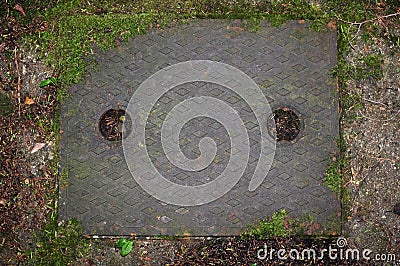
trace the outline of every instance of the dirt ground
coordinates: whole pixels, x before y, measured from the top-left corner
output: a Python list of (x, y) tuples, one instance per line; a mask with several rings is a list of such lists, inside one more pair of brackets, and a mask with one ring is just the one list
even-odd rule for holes
[[(392, 212), (394, 206), (400, 202), (400, 184), (399, 180), (400, 154), (399, 150), (400, 136), (400, 49), (393, 44), (389, 44), (378, 37), (374, 37), (371, 43), (365, 44), (359, 39), (348, 57), (349, 62), (353, 58), (373, 53), (382, 54), (383, 64), (383, 75), (380, 80), (370, 79), (356, 82), (352, 80), (349, 84), (350, 91), (360, 99), (361, 104), (355, 108), (356, 118), (351, 121), (344, 119), (343, 124), (344, 135), (347, 142), (347, 155), (350, 160), (349, 170), (351, 175), (345, 187), (351, 191), (351, 200), (352, 204), (345, 231), (350, 237), (351, 243), (360, 248), (369, 248), (379, 252), (392, 252), (400, 256), (400, 221), (399, 216)], [(392, 28), (399, 37), (400, 31), (399, 22), (396, 28)]]
[[(36, 248), (33, 234), (49, 221), (49, 215), (55, 211), (54, 194), (57, 190), (57, 180), (53, 177), (57, 164), (56, 144), (57, 132), (54, 120), (57, 116), (57, 86), (38, 87), (41, 81), (53, 75), (53, 70), (46, 67), (38, 58), (34, 48), (20, 45), (21, 32), (37, 32), (47, 29), (42, 21), (34, 20), (27, 26), (20, 25), (12, 16), (1, 29), (0, 33), (3, 37), (0, 44), (0, 93), (1, 99), (0, 118), (0, 265), (16, 265), (25, 261), (29, 255), (28, 251)], [(374, 254), (395, 254), (400, 260), (400, 217), (393, 212), (393, 207), (400, 202), (400, 183), (399, 179), (400, 155), (400, 45), (396, 41), (388, 42), (385, 27), (391, 27), (390, 32), (400, 38), (400, 25), (398, 16), (391, 24), (382, 23), (379, 27), (379, 33), (371, 40), (364, 42), (361, 37), (361, 33), (369, 28), (366, 23), (354, 40), (347, 58), (349, 64), (355, 63), (356, 58), (371, 54), (378, 54), (382, 56), (383, 64), (383, 74), (381, 78), (365, 78), (361, 80), (351, 79), (348, 83), (348, 93), (357, 97), (359, 101), (347, 110), (343, 110), (342, 128), (347, 147), (346, 151), (349, 163), (343, 170), (347, 181), (343, 186), (349, 190), (349, 211), (346, 215), (343, 233), (351, 248), (372, 249)], [(91, 240), (89, 254), (76, 261), (74, 265), (200, 265), (206, 261), (211, 265), (237, 265), (242, 262), (252, 265), (272, 264), (272, 262), (254, 261), (254, 254), (266, 243), (274, 247), (307, 245), (322, 248), (332, 243), (332, 239), (308, 240), (291, 239), (264, 241), (241, 241), (233, 238), (217, 239), (198, 238), (177, 240), (156, 240), (140, 239), (136, 240), (133, 252), (126, 257), (121, 257), (115, 246), (116, 240)], [(331, 261), (323, 261), (314, 265), (329, 265)], [(346, 264), (356, 265), (355, 261)], [(280, 265), (280, 261), (273, 265)]]

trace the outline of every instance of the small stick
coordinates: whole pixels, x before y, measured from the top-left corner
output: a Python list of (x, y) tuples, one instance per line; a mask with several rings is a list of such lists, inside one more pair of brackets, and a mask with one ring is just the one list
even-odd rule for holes
[(358, 25), (361, 26), (366, 23), (372, 22), (376, 20), (379, 20), (384, 18), (388, 18), (394, 16), (400, 15), (400, 12), (396, 12), (398, 13), (395, 13), (383, 16), (379, 16), (375, 18), (371, 19), (361, 22), (352, 22), (346, 21), (337, 17), (338, 20), (348, 24), (354, 25)]
[(387, 119), (376, 119), (369, 117), (365, 115), (360, 111), (359, 112), (359, 113), (362, 117), (372, 121), (376, 121), (385, 122), (393, 120), (400, 112), (400, 110), (398, 110), (396, 114), (391, 117)]
[(14, 58), (17, 71), (18, 80), (17, 84), (17, 88), (18, 106), (18, 112), (20, 118), (21, 108), (21, 93), (20, 95), (21, 79), (20, 72), (18, 63), (17, 54), (17, 48), (14, 48)]
[(361, 30), (361, 28), (364, 24), (375, 21), (376, 20), (382, 20), (382, 19), (400, 15), (400, 12), (396, 12), (398, 13), (389, 14), (384, 16), (378, 16), (375, 18), (371, 19), (361, 22), (352, 22), (346, 21), (336, 16), (337, 20), (338, 20), (351, 25), (353, 26), (357, 26), (357, 31), (353, 38), (352, 39), (348, 41), (350, 45), (353, 49), (354, 51), (354, 48), (351, 43), (359, 34)]
[(399, 160), (394, 159), (386, 158), (375, 157), (377, 156), (366, 155), (366, 157), (368, 157), (372, 159), (374, 159), (380, 162), (380, 163), (384, 161), (388, 161), (394, 163), (395, 163)]
[(380, 104), (386, 107), (388, 107), (388, 105), (381, 102), (372, 100), (365, 98), (362, 99), (368, 102), (376, 104)]

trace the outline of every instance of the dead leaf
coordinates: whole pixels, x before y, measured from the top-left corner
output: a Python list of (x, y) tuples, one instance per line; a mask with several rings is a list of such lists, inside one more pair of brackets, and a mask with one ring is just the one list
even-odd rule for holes
[(26, 14), (24, 10), (20, 4), (17, 4), (14, 6), (14, 10), (21, 12), (21, 13), (25, 18)]
[(304, 24), (305, 22), (305, 20), (298, 20), (299, 25), (300, 24)]
[(6, 43), (4, 42), (0, 44), (0, 52), (4, 52), (5, 46), (6, 48)]
[(311, 224), (308, 229), (307, 232), (308, 235), (312, 235), (314, 232), (320, 228), (320, 224), (316, 223), (311, 223)]
[(337, 28), (336, 21), (335, 20), (331, 20), (328, 24), (327, 26), (331, 29), (336, 30)]
[(238, 33), (245, 30), (245, 28), (236, 26), (232, 26), (231, 28), (231, 26), (227, 26), (226, 28), (227, 30), (231, 30), (235, 32), (236, 33)]
[(378, 4), (377, 2), (377, 6), (380, 8), (383, 8), (387, 5), (383, 2), (379, 2)]
[(285, 217), (284, 222), (284, 227), (287, 229), (289, 229), (290, 225), (290, 218), (289, 217)]
[(30, 98), (27, 96), (25, 100), (25, 104), (28, 105), (30, 105), (34, 103), (35, 102), (34, 99)]
[(38, 151), (43, 148), (46, 144), (44, 143), (36, 143), (31, 151), (31, 155), (32, 154)]
[(245, 29), (241, 27), (235, 26), (234, 27), (233, 25), (232, 30), (236, 32), (244, 31)]

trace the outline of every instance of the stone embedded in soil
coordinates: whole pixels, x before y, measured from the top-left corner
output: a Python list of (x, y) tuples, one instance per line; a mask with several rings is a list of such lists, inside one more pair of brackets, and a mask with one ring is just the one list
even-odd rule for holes
[(396, 215), (400, 215), (400, 202), (396, 204), (393, 209), (393, 213), (398, 214)]

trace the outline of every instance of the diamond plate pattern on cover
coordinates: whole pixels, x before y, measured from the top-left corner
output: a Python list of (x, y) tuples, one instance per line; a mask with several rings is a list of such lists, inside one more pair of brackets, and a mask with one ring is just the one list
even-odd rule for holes
[[(326, 223), (340, 210), (339, 202), (323, 183), (324, 172), (330, 157), (336, 150), (335, 139), (338, 135), (338, 103), (335, 80), (329, 76), (329, 72), (336, 64), (336, 33), (330, 30), (315, 32), (309, 29), (307, 23), (302, 24), (292, 21), (276, 28), (263, 21), (259, 30), (253, 33), (243, 30), (238, 21), (215, 20), (196, 20), (185, 24), (151, 32), (133, 39), (124, 45), (106, 52), (96, 51), (95, 58), (98, 63), (98, 71), (90, 71), (83, 82), (71, 87), (71, 97), (61, 104), (61, 172), (67, 176), (60, 186), (59, 219), (77, 218), (82, 221), (85, 234), (108, 235), (128, 235), (132, 233), (139, 235), (236, 235), (241, 233), (245, 227), (281, 209), (286, 209), (290, 216), (312, 215), (318, 223)], [(193, 186), (204, 184), (216, 179), (229, 162), (231, 148), (227, 131), (221, 123), (208, 117), (198, 117), (185, 124), (180, 133), (179, 145), (183, 153), (190, 159), (196, 159), (200, 154), (198, 143), (204, 137), (211, 137), (217, 145), (216, 157), (206, 169), (192, 172), (180, 169), (170, 163), (163, 152), (161, 141), (161, 127), (164, 119), (177, 104), (192, 97), (203, 96), (214, 97), (229, 104), (240, 116), (249, 135), (250, 157), (243, 175), (233, 189), (219, 199), (204, 205), (183, 207), (166, 204), (148, 194), (138, 185), (128, 169), (124, 156), (121, 142), (109, 142), (101, 136), (98, 126), (99, 117), (108, 109), (126, 108), (132, 95), (141, 83), (160, 69), (186, 60), (212, 60), (234, 66), (250, 76), (260, 87), (273, 110), (280, 107), (288, 107), (295, 111), (302, 122), (300, 134), (294, 142), (278, 143), (272, 167), (264, 181), (255, 191), (248, 191), (249, 182), (257, 164), (260, 152), (260, 126), (251, 109), (241, 97), (226, 87), (210, 83), (197, 81), (177, 86), (163, 95), (154, 106), (146, 124), (146, 148), (153, 164), (164, 177), (175, 183)], [(134, 118), (129, 118), (130, 126), (134, 126)]]

